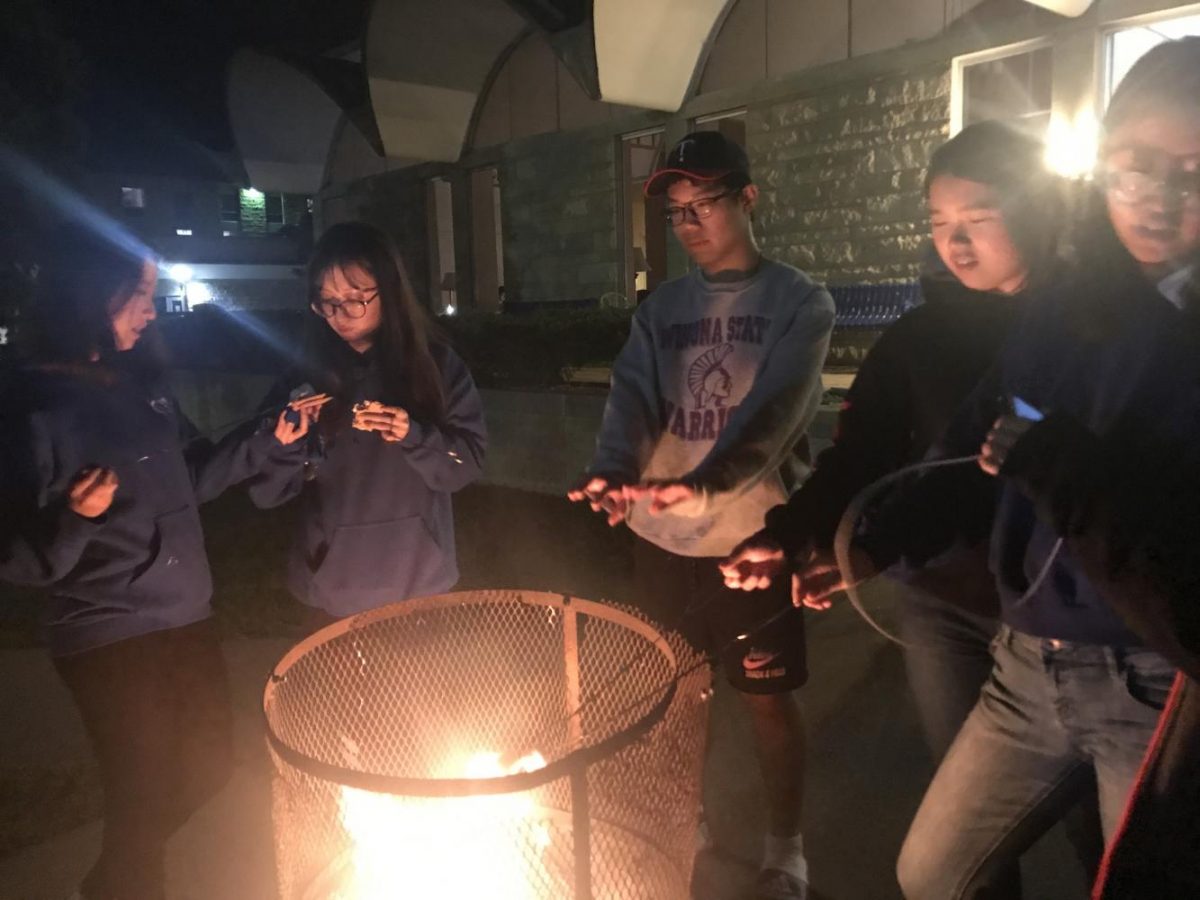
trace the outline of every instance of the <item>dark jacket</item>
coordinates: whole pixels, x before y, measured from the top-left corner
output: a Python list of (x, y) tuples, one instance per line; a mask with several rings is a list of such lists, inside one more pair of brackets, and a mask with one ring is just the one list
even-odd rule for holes
[[(27, 370), (11, 377), (3, 393), (0, 444), (5, 521), (0, 524), (0, 577), (15, 583), (48, 587), (52, 594), (46, 613), (47, 639), (53, 655), (73, 653), (158, 630), (190, 624), (210, 616), (211, 581), (197, 505), (218, 495), (228, 486), (263, 470), (286, 453), (269, 429), (252, 434), (234, 433), (216, 445), (197, 438), (172, 396), (160, 386), (149, 387), (121, 366), (120, 358), (113, 364)], [(112, 467), (120, 482), (109, 511), (97, 520), (87, 520), (68, 510), (66, 491), (77, 473), (89, 466)]]
[(994, 361), (1024, 305), (1022, 296), (1010, 297), (971, 290), (954, 281), (924, 279), (922, 285), (926, 303), (903, 316), (882, 335), (863, 362), (840, 412), (833, 444), (819, 455), (813, 474), (787, 502), (768, 513), (767, 530), (792, 558), (806, 556), (810, 549), (830, 550), (840, 517), (856, 493), (879, 478), (923, 458)]
[[(1072, 273), (1033, 300), (994, 367), (948, 429), (938, 455), (953, 457), (977, 454), (995, 418), (1007, 411), (1005, 402), (1017, 396), (1044, 412), (1068, 416), (1099, 436), (1107, 434), (1120, 423), (1146, 435), (1181, 436), (1191, 428), (1200, 440), (1200, 424), (1186, 425), (1170, 412), (1181, 380), (1194, 364), (1181, 336), (1182, 313), (1142, 278), (1109, 285), (1101, 283), (1102, 270)], [(1058, 536), (1051, 525), (1037, 517), (1033, 502), (1017, 485), (1000, 478), (998, 506), (991, 527), (990, 565), (999, 591), (1004, 621), (1016, 630), (1038, 636), (1114, 646), (1136, 645), (1141, 642), (1107, 603), (1067, 549), (1057, 554), (1039, 588), (1029, 597), (1024, 596), (1052, 555)], [(918, 563), (953, 538), (953, 531), (979, 524), (954, 522), (966, 491), (983, 490), (992, 479), (971, 465), (932, 472), (893, 505), (911, 512), (920, 525), (903, 536)], [(896, 536), (901, 518), (894, 508), (885, 528)], [(912, 552), (913, 543), (924, 543), (917, 554)]]
[(322, 415), (319, 446), (305, 469), (297, 464), (283, 478), (267, 477), (250, 486), (251, 496), (260, 506), (274, 506), (302, 494), (301, 523), (288, 562), (288, 587), (300, 601), (341, 617), (404, 599), (438, 593), (451, 587), (458, 579), (451, 494), (480, 476), (487, 443), (481, 398), (464, 363), (450, 348), (436, 344), (432, 350), (443, 379), (447, 410), (441, 424), (411, 420), (409, 433), (402, 442), (388, 443), (375, 433), (352, 429), (350, 407), (361, 400), (381, 400), (383, 388), (375, 354), (368, 352), (346, 367), (339, 394)]

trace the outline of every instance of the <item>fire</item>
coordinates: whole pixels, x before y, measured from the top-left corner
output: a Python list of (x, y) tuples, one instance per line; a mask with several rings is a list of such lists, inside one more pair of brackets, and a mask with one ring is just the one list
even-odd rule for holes
[[(336, 900), (393, 900), (436, 897), (440, 900), (476, 900), (485, 896), (497, 900), (536, 900), (553, 895), (553, 880), (542, 861), (550, 842), (550, 826), (531, 796), (525, 793), (442, 799), (406, 798), (343, 787), (341, 798), (341, 820), (353, 844), (352, 864)], [(547, 764), (540, 754), (532, 753), (505, 767), (498, 752), (479, 752), (460, 765), (450, 765), (441, 777), (488, 778), (535, 771)]]

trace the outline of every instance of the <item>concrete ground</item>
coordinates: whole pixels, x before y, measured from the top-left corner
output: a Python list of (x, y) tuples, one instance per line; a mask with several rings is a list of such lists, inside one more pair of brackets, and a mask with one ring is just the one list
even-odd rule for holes
[[(908, 822), (931, 773), (907, 694), (899, 652), (869, 630), (847, 605), (810, 618), (811, 683), (803, 693), (811, 731), (805, 834), (815, 899), (885, 900), (899, 896), (893, 876), (894, 860)], [(287, 641), (234, 639), (226, 647), (236, 692), (239, 764), (231, 784), (178, 834), (170, 849), (170, 895), (173, 900), (268, 900), (275, 896), (269, 805), (270, 775), (261, 735), (259, 702), (265, 675), (287, 646)], [(698, 900), (737, 900), (753, 877), (764, 822), (761, 788), (756, 777), (748, 724), (737, 696), (719, 688), (714, 698), (713, 735), (706, 790), (708, 819), (718, 849), (699, 858), (696, 883)], [(4, 763), (67, 761), (87, 758), (87, 746), (70, 701), (41, 650), (29, 649), (0, 652), (0, 719), (10, 725), (0, 747)], [(62, 900), (71, 894), (98, 851), (99, 824), (92, 823), (0, 860), (0, 897), (9, 900)], [(1053, 832), (1026, 859), (1027, 900), (1069, 900), (1086, 896), (1082, 879), (1061, 837)], [(873, 604), (885, 610), (886, 593), (876, 590)]]

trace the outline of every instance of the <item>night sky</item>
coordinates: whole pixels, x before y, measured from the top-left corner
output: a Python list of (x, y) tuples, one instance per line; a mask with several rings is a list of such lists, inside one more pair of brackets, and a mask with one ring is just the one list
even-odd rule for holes
[(234, 146), (226, 115), (225, 66), (235, 51), (243, 46), (311, 55), (347, 44), (359, 35), (366, 6), (365, 0), (34, 0), (49, 14), (54, 29), (79, 53), (84, 102), (78, 106), (88, 134), (89, 159), (119, 156), (154, 136), (166, 133), (200, 142), (213, 150), (228, 151)]

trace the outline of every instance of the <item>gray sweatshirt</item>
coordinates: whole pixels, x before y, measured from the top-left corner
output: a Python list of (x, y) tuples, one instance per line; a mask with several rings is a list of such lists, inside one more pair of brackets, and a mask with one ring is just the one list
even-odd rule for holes
[(719, 556), (762, 527), (766, 511), (786, 498), (808, 471), (793, 452), (816, 414), (822, 392), (821, 373), (834, 321), (834, 305), (829, 293), (794, 267), (764, 259), (755, 274), (739, 282), (712, 282), (698, 271), (660, 286), (635, 312), (629, 339), (614, 364), (611, 388), (589, 472), (628, 482), (650, 479), (684, 479), (697, 487), (697, 499), (677, 505), (664, 515), (650, 516), (647, 497), (629, 511), (627, 524), (640, 536), (675, 554), (692, 557)]

